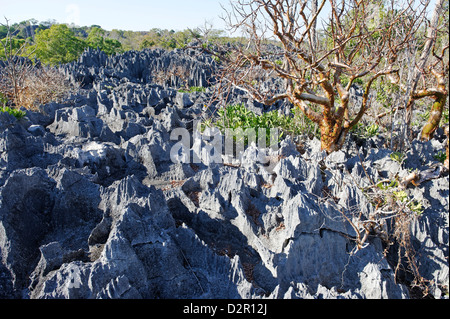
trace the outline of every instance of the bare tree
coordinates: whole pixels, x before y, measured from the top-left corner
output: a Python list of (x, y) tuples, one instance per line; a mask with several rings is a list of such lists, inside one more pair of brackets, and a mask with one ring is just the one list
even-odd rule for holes
[(442, 114), (447, 100), (448, 92), (448, 74), (449, 70), (448, 59), (444, 59), (444, 53), (448, 48), (448, 44), (439, 56), (435, 54), (433, 55), (437, 58), (436, 62), (430, 65), (425, 76), (435, 78), (429, 82), (430, 84), (434, 82), (434, 86), (430, 85), (423, 89), (415, 91), (411, 96), (411, 100), (417, 100), (426, 97), (430, 97), (433, 99), (433, 103), (431, 107), (429, 118), (427, 122), (422, 129), (420, 135), (420, 139), (425, 140), (430, 140), (441, 122)]
[[(447, 100), (448, 92), (448, 78), (449, 66), (448, 51), (449, 47), (448, 38), (449, 37), (448, 0), (436, 0), (431, 20), (427, 23), (423, 33), (418, 31), (413, 40), (410, 52), (404, 52), (409, 55), (408, 62), (412, 71), (408, 78), (402, 80), (396, 73), (389, 76), (391, 82), (399, 86), (406, 98), (406, 104), (400, 105), (395, 109), (405, 109), (406, 138), (412, 137), (410, 127), (415, 102), (420, 99), (431, 98), (433, 101), (430, 111), (429, 119), (422, 129), (419, 138), (423, 140), (429, 140), (439, 126), (441, 119), (443, 110)], [(390, 113), (389, 111), (378, 115), (378, 119)]]
[(17, 31), (9, 26), (9, 21), (7, 18), (5, 26), (8, 32), (5, 38), (0, 41), (5, 61), (0, 61), (0, 93), (8, 98), (3, 103), (7, 103), (16, 108), (22, 107), (33, 110), (38, 110), (40, 105), (66, 98), (69, 94), (77, 91), (79, 87), (79, 83), (71, 83), (65, 79), (65, 76), (56, 68), (48, 66), (43, 66), (30, 59), (34, 52), (29, 46), (26, 40), (17, 39)]
[[(303, 111), (308, 118), (319, 125), (322, 149), (330, 153), (341, 147), (349, 130), (359, 122), (370, 104), (371, 86), (377, 78), (397, 73), (400, 67), (396, 65), (398, 54), (409, 45), (409, 42), (422, 23), (428, 2), (423, 3), (412, 0), (406, 0), (405, 3), (362, 0), (345, 1), (333, 0), (306, 1), (300, 0), (238, 0), (231, 3), (231, 10), (227, 12), (226, 18), (231, 31), (244, 33), (242, 44), (220, 49), (209, 49), (210, 53), (217, 55), (222, 64), (219, 92), (224, 93), (237, 88), (245, 91), (255, 99), (265, 104), (272, 104), (279, 100), (286, 99)], [(357, 82), (363, 85), (362, 103), (353, 109), (349, 105), (350, 88)], [(268, 85), (268, 79), (284, 79), (285, 86)]]
[(5, 58), (5, 62), (3, 68), (0, 68), (0, 90), (16, 105), (20, 105), (20, 94), (22, 89), (26, 74), (33, 66), (28, 58), (32, 53), (27, 53), (27, 42), (19, 43), (15, 37), (12, 29), (9, 24), (9, 20), (5, 18), (6, 22), (5, 24), (0, 23), (0, 25), (5, 26), (8, 30), (5, 38), (0, 43), (2, 47)]
[[(448, 51), (449, 47), (448, 38), (449, 31), (448, 10), (448, 0), (437, 0), (434, 8), (433, 15), (427, 30), (427, 38), (420, 59), (416, 65), (415, 74), (412, 92), (407, 110), (408, 120), (411, 120), (412, 109), (415, 100), (430, 96), (434, 101), (431, 108), (429, 120), (422, 129), (420, 136), (421, 140), (427, 140), (431, 139), (441, 120), (442, 114), (448, 95), (448, 80), (449, 66)], [(438, 34), (446, 34), (447, 42), (437, 43)], [(446, 12), (446, 18), (440, 19), (444, 11)], [(421, 78), (424, 80), (422, 85), (418, 85)], [(444, 9), (444, 3), (446, 4), (446, 8)]]

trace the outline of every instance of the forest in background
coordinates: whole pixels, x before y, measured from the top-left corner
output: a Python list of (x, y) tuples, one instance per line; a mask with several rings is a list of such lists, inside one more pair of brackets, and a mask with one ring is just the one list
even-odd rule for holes
[[(134, 31), (113, 29), (109, 31), (104, 29), (99, 25), (81, 26), (62, 24), (54, 20), (40, 22), (34, 19), (31, 19), (10, 24), (8, 20), (0, 22), (0, 41), (6, 44), (8, 35), (12, 40), (7, 44), (11, 45), (11, 51), (20, 51), (19, 55), (38, 58), (42, 63), (49, 64), (67, 63), (76, 60), (81, 53), (87, 48), (100, 49), (109, 55), (122, 53), (131, 50), (141, 50), (147, 48), (161, 48), (170, 50), (184, 47), (193, 40), (203, 37), (223, 42), (236, 41), (236, 38), (228, 38), (223, 30), (212, 29), (207, 26), (179, 31), (155, 28), (148, 31)], [(0, 59), (5, 59), (5, 51), (0, 49)]]
[[(215, 30), (208, 26), (180, 31), (157, 29), (139, 32), (113, 29), (109, 32), (98, 25), (80, 27), (74, 25), (60, 24), (53, 20), (39, 22), (34, 19), (12, 24), (7, 20), (0, 26), (0, 40), (3, 45), (0, 55), (0, 59), (7, 60), (12, 57), (23, 56), (44, 65), (57, 65), (75, 61), (88, 48), (99, 49), (110, 55), (148, 48), (176, 49), (185, 47), (195, 39), (198, 47), (213, 55), (215, 60), (220, 64), (222, 79), (218, 82), (226, 85), (218, 91), (238, 88), (247, 92), (257, 101), (267, 105), (275, 101), (289, 97), (289, 92), (279, 93), (280, 87), (272, 85), (269, 90), (265, 87), (269, 78), (278, 77), (290, 87), (292, 101), (314, 124), (314, 130), (318, 135), (317, 126), (325, 123), (319, 120), (322, 104), (328, 107), (334, 103), (336, 116), (341, 124), (343, 119), (352, 124), (344, 128), (346, 132), (352, 130), (364, 135), (377, 135), (383, 131), (392, 131), (395, 112), (416, 104), (414, 116), (408, 115), (406, 126), (414, 131), (423, 126), (426, 121), (433, 121), (432, 132), (442, 124), (448, 124), (448, 106), (446, 85), (434, 88), (440, 78), (446, 83), (448, 64), (448, 5), (448, 0), (439, 1), (443, 11), (435, 22), (438, 31), (431, 39), (427, 33), (432, 29), (425, 13), (429, 2), (415, 9), (411, 7), (403, 12), (390, 8), (388, 1), (364, 2), (332, 16), (329, 25), (315, 26), (314, 9), (320, 11), (325, 1), (317, 8), (318, 1), (310, 2), (316, 5), (316, 9), (303, 6), (296, 17), (287, 19), (277, 8), (272, 14), (270, 1), (250, 1), (248, 14), (236, 3), (236, 24), (229, 23), (229, 27), (249, 33), (244, 38), (228, 37), (223, 30)], [(355, 87), (364, 90), (363, 100), (372, 107), (362, 107), (356, 118), (351, 121), (347, 114), (348, 102), (344, 93)], [(260, 30), (258, 13), (263, 8), (286, 28), (278, 37), (266, 38), (265, 33), (271, 28), (269, 23), (264, 30)], [(1, 91), (13, 105), (27, 107), (17, 83)], [(334, 147), (338, 136), (346, 137), (337, 129), (330, 129), (334, 120), (330, 120), (329, 127), (322, 126), (320, 136), (332, 135), (328, 147)], [(297, 45), (309, 53), (301, 57), (285, 43), (296, 43), (297, 39), (302, 39)], [(327, 61), (327, 70), (314, 71), (316, 61)], [(442, 103), (434, 103), (433, 107), (440, 105), (437, 113), (429, 107), (435, 97), (442, 95)], [(325, 77), (331, 82), (325, 93), (326, 98), (320, 96)], [(306, 19), (308, 37), (300, 34), (302, 19)], [(413, 92), (407, 105), (397, 103), (406, 99), (407, 92)], [(49, 99), (38, 99), (38, 103), (31, 101), (29, 105), (43, 104)], [(416, 60), (416, 70), (411, 69), (411, 60)], [(257, 11), (251, 6), (264, 3)], [(424, 58), (429, 56), (431, 60), (426, 64)], [(297, 97), (306, 98), (301, 104)], [(371, 65), (371, 70), (360, 71)], [(423, 73), (420, 82), (417, 76)], [(417, 91), (411, 91), (418, 84)], [(351, 63), (341, 62), (350, 59)], [(397, 76), (406, 73), (403, 78)], [(332, 7), (338, 12), (337, 6)]]
[[(228, 38), (219, 30), (197, 28), (180, 31), (153, 29), (147, 32), (107, 31), (96, 25), (84, 27), (32, 20), (10, 25), (7, 19), (0, 30), (1, 52), (4, 61), (0, 60), (0, 111), (10, 113), (18, 119), (26, 117), (28, 110), (42, 112), (44, 105), (84, 91), (79, 89), (80, 83), (69, 83), (63, 68), (79, 69), (83, 59), (68, 65), (62, 65), (75, 60), (88, 48), (99, 49), (110, 55), (126, 53), (109, 58), (123, 63), (115, 63), (113, 72), (120, 71), (121, 65), (157, 52), (189, 56), (156, 71), (148, 82), (161, 91), (168, 88), (157, 79), (182, 78), (196, 73), (187, 62), (193, 50), (147, 50), (143, 52), (129, 51), (148, 48), (181, 49), (194, 45), (208, 54), (208, 66), (214, 66), (217, 79), (211, 87), (180, 88), (176, 80), (170, 89), (179, 97), (203, 96), (199, 108), (204, 124), (224, 128), (242, 129), (275, 126), (300, 138), (296, 147), (301, 151), (309, 140), (320, 140), (320, 150), (326, 151), (331, 158), (338, 158), (345, 152), (333, 153), (347, 147), (378, 149), (389, 148), (389, 161), (403, 165), (416, 140), (437, 142), (440, 146), (432, 151), (432, 166), (437, 160), (443, 164), (448, 186), (449, 152), (448, 70), (449, 66), (448, 22), (449, 0), (437, 0), (434, 7), (427, 1), (407, 0), (403, 10), (398, 9), (394, 0), (327, 1), (269, 0), (236, 0), (229, 18), (232, 29), (248, 31), (245, 38)], [(354, 241), (362, 248), (372, 231), (382, 228), (386, 213), (395, 215), (394, 236), (400, 247), (399, 258), (414, 256), (409, 232), (415, 217), (423, 214), (421, 203), (414, 201), (414, 193), (405, 191), (409, 183), (418, 188), (431, 171), (415, 168), (407, 171), (408, 175), (380, 181), (361, 190), (376, 189), (369, 196), (373, 207), (381, 213), (370, 220), (377, 228), (367, 228), (361, 223), (352, 224), (358, 236)], [(125, 86), (142, 85), (141, 78), (135, 83), (127, 83), (127, 77), (117, 72), (112, 83), (102, 81), (106, 92), (116, 95)], [(316, 18), (326, 3), (330, 4), (332, 11), (328, 24), (318, 27)], [(205, 97), (222, 102), (221, 108), (210, 116)], [(409, 266), (418, 284), (425, 287), (426, 283), (417, 270), (414, 260), (408, 260)], [(259, 116), (246, 107), (255, 107), (255, 101), (263, 105), (265, 113)], [(229, 104), (228, 96), (238, 100), (244, 104)], [(104, 57), (103, 52), (86, 52)], [(412, 157), (420, 158), (420, 152), (413, 152)], [(393, 200), (384, 201), (388, 192)], [(432, 20), (426, 13), (433, 9)], [(164, 107), (170, 108), (167, 100), (163, 100)], [(331, 194), (324, 188), (324, 197)], [(142, 70), (149, 71), (148, 63)], [(272, 106), (273, 112), (264, 106)]]

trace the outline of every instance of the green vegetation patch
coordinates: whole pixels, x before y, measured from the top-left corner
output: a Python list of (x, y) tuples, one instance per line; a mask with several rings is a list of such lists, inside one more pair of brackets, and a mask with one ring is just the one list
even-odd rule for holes
[(193, 86), (188, 89), (190, 90), (182, 89), (178, 90), (178, 92), (183, 93), (190, 93), (201, 92), (205, 92), (206, 90), (206, 88), (204, 87), (199, 87)]
[(9, 114), (14, 116), (18, 120), (19, 120), (25, 117), (26, 113), (23, 111), (16, 109), (5, 106), (1, 107), (0, 108), (0, 112), (4, 112), (9, 113)]
[(294, 136), (304, 134), (312, 134), (316, 125), (307, 119), (300, 110), (293, 108), (290, 115), (284, 115), (275, 110), (258, 115), (248, 109), (242, 103), (227, 106), (218, 110), (215, 118), (203, 121), (202, 126), (202, 130), (206, 127), (216, 127), (224, 134), (226, 129), (231, 129), (235, 130), (240, 129), (244, 131), (250, 128), (255, 130), (257, 140), (259, 140), (259, 130), (264, 128), (266, 136), (266, 143), (270, 143), (270, 130), (275, 128), (280, 130), (278, 138), (280, 140), (283, 136), (288, 135)]

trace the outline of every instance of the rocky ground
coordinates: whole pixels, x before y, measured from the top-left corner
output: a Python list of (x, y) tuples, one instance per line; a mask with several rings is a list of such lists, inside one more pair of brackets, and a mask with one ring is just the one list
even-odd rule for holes
[(170, 141), (170, 133), (176, 128), (192, 129), (193, 120), (200, 116), (211, 92), (181, 93), (176, 90), (178, 78), (174, 76), (159, 85), (154, 83), (156, 73), (176, 65), (188, 66), (188, 85), (207, 87), (215, 66), (212, 58), (179, 51), (148, 50), (109, 57), (100, 52), (86, 51), (78, 61), (62, 67), (67, 79), (82, 82), (82, 90), (64, 102), (42, 105), (42, 112), (27, 112), (27, 117), (20, 121), (6, 113), (0, 113), (0, 298), (413, 298), (421, 295), (412, 288), (414, 278), (408, 269), (407, 257), (403, 257), (402, 246), (385, 236), (394, 231), (392, 223), (386, 222), (382, 233), (371, 230), (363, 242), (357, 226), (373, 219), (378, 212), (367, 191), (378, 181), (405, 177), (413, 171), (425, 176), (419, 185), (406, 185), (404, 192), (422, 204), (423, 213), (412, 217), (409, 227), (414, 261), (429, 290), (428, 297), (448, 298), (448, 229), (449, 175), (434, 155), (445, 149), (443, 133), (427, 143), (414, 141), (402, 161), (396, 161), (378, 137), (363, 141), (349, 140), (343, 149), (328, 156), (320, 151), (319, 141), (306, 139), (294, 143), (290, 137), (281, 142), (279, 149), (270, 153), (271, 162), (267, 165), (258, 163), (260, 150), (253, 146), (246, 149), (238, 165), (194, 163), (172, 163), (169, 152), (176, 141)]

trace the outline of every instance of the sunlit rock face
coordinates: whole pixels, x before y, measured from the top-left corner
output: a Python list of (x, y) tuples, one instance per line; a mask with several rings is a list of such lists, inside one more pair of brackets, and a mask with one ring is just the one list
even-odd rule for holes
[[(369, 195), (373, 182), (407, 176), (412, 170), (427, 171), (429, 177), (417, 186), (408, 185), (404, 190), (422, 205), (421, 214), (411, 219), (410, 238), (416, 253), (415, 261), (422, 276), (435, 282), (429, 293), (436, 298), (444, 297), (443, 285), (448, 285), (448, 173), (441, 172), (441, 164), (432, 156), (445, 148), (444, 140), (435, 139), (428, 143), (415, 142), (400, 164), (376, 139), (357, 144), (349, 138), (342, 150), (328, 155), (320, 151), (320, 141), (303, 138), (301, 148), (289, 137), (283, 138), (276, 148), (262, 148), (252, 143), (230, 159), (218, 145), (224, 146), (221, 135), (205, 136), (206, 132), (195, 132), (194, 121), (200, 119), (212, 94), (216, 66), (212, 57), (192, 51), (147, 50), (108, 57), (101, 52), (88, 50), (77, 61), (60, 68), (68, 80), (82, 82), (80, 92), (63, 102), (42, 105), (42, 112), (27, 112), (27, 117), (20, 121), (6, 113), (0, 113), (0, 298), (335, 298), (411, 298), (407, 285), (414, 279), (406, 273), (395, 275), (399, 245), (372, 229), (364, 241), (364, 224), (379, 216), (376, 206)], [(155, 83), (158, 72), (176, 65), (189, 70), (186, 80), (189, 86), (205, 87), (201, 92), (179, 92), (181, 78), (168, 77), (164, 83)], [(229, 101), (244, 102), (259, 112), (267, 110), (237, 92)], [(174, 132), (187, 132), (188, 138), (181, 143)], [(392, 224), (387, 220), (384, 231), (392, 233)]]

